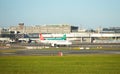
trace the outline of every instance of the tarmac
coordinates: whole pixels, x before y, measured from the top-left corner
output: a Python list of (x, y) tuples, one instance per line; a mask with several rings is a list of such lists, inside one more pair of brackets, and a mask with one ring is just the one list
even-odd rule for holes
[(35, 55), (36, 57), (36, 55), (43, 56), (55, 56), (59, 55), (59, 52), (63, 53), (62, 54), (67, 56), (68, 55), (79, 55), (83, 54), (81, 55), (92, 54), (120, 54), (120, 50), (47, 50), (39, 49), (41, 50), (37, 49), (31, 49), (27, 50), (29, 49), (23, 49), (25, 50), (22, 49), (20, 50), (16, 50), (16, 52), (4, 52), (0, 53), (0, 56), (15, 56), (13, 55), (20, 56), (25, 56), (29, 55), (27, 56), (31, 55)]
[[(59, 49), (55, 48), (54, 49), (50, 48), (49, 50), (49, 48), (45, 49), (40, 49), (43, 45), (37, 44), (12, 44), (12, 46), (19, 47), (25, 47), (29, 46), (33, 48), (35, 47), (39, 47), (39, 49), (27, 49), (28, 48), (22, 49), (18, 49), (20, 50), (15, 49), (15, 52), (0, 52), (0, 56), (12, 56), (16, 55), (14, 56), (18, 55), (17, 56), (21, 55), (19, 56), (29, 55), (33, 55), (37, 56), (35, 55), (44, 56), (56, 56), (60, 53), (58, 52), (62, 52), (64, 56), (65, 55), (81, 55), (82, 53), (82, 55), (86, 54), (84, 55), (89, 54), (120, 54), (120, 43), (116, 44), (103, 44), (105, 43), (99, 44), (85, 44), (87, 43), (83, 44), (75, 45), (68, 47), (67, 46), (65, 50), (61, 50), (59, 47)], [(92, 47), (93, 47), (97, 48), (99, 49), (97, 49), (93, 50), (95, 49), (88, 49)], [(0, 48), (0, 50), (6, 50), (6, 48)], [(76, 50), (74, 49), (70, 49), (72, 48), (80, 48)], [(102, 46), (102, 50), (100, 49), (99, 48), (101, 48)], [(82, 49), (82, 47), (84, 48), (86, 49)], [(103, 48), (107, 48), (107, 50), (105, 49)], [(12, 50), (14, 50), (13, 48)]]

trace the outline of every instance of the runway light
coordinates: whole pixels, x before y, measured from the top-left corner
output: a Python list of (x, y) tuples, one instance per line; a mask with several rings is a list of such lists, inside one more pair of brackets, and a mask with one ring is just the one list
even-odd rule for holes
[(62, 52), (58, 52), (58, 56), (63, 56), (63, 53)]

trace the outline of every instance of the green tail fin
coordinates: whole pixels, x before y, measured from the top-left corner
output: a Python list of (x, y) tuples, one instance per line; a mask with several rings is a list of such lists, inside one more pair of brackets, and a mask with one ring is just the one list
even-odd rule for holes
[(64, 34), (62, 38), (62, 39), (66, 40), (66, 34)]

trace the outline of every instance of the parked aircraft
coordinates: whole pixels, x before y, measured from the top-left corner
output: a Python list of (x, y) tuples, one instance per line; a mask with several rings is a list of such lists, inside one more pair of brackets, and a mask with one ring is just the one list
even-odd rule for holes
[(52, 45), (50, 46), (64, 46), (62, 45), (67, 46), (72, 44), (72, 42), (66, 40), (66, 34), (62, 36), (64, 37), (58, 38), (45, 38), (41, 35), (43, 34), (39, 34), (40, 40), (41, 43), (50, 44)]

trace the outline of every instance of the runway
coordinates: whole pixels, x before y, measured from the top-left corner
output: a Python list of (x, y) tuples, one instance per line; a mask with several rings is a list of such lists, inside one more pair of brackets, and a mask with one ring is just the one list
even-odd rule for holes
[[(120, 43), (79, 43), (81, 44), (75, 43), (77, 44), (73, 44), (68, 47), (104, 47), (107, 48), (105, 47), (112, 48), (120, 48)], [(51, 48), (51, 45), (47, 44), (39, 44), (35, 43), (37, 44), (33, 43), (28, 44), (24, 43), (19, 43), (21, 44), (11, 44), (11, 46), (15, 47), (19, 47), (23, 46), (21, 47), (26, 46), (50, 46)]]
[(21, 55), (22, 56), (27, 55), (25, 56), (30, 55), (34, 55), (37, 56), (35, 55), (44, 56), (57, 56), (59, 52), (62, 52), (64, 56), (67, 55), (65, 56), (70, 55), (79, 55), (83, 54), (81, 55), (92, 54), (120, 54), (120, 50), (45, 50), (31, 49), (29, 50), (27, 49), (23, 50), (16, 50), (16, 52), (6, 52), (0, 53), (0, 56), (9, 56), (13, 55), (11, 56), (18, 55), (18, 56)]

